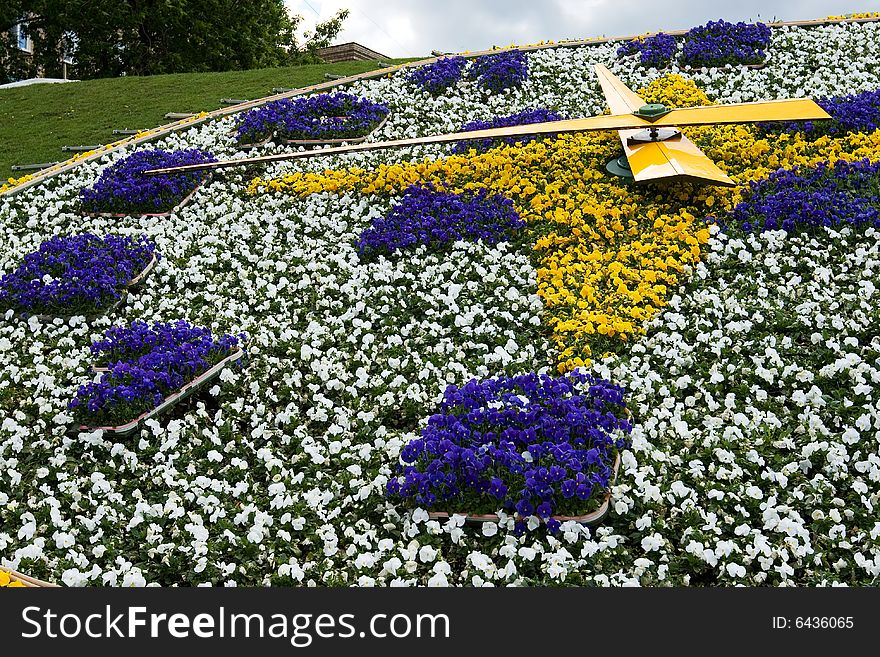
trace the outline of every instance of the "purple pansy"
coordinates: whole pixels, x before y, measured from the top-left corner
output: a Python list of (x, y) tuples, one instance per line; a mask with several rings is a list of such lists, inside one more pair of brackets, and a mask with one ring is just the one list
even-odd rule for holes
[(481, 239), (490, 244), (508, 239), (513, 231), (525, 225), (514, 208), (512, 201), (500, 195), (490, 195), (484, 190), (460, 194), (438, 190), (432, 185), (411, 185), (406, 189), (402, 198), (385, 217), (373, 221), (372, 225), (361, 233), (358, 248), (361, 256), (386, 255), (422, 244), (442, 247), (459, 240), (477, 241)]
[(661, 32), (641, 39), (635, 39), (628, 42), (618, 48), (617, 55), (621, 57), (639, 54), (642, 66), (661, 69), (667, 66), (674, 57), (676, 50), (676, 39), (671, 35)]
[[(460, 128), (459, 132), (465, 132), (546, 122), (558, 121), (564, 118), (561, 114), (551, 110), (542, 108), (534, 109), (530, 108), (511, 115), (498, 117), (485, 121), (477, 120), (466, 123)], [(497, 139), (487, 139), (463, 141), (456, 143), (452, 149), (454, 153), (466, 153), (472, 148), (482, 153), (492, 148), (505, 144), (525, 143), (534, 140), (536, 136), (520, 136)]]
[(729, 64), (739, 65), (744, 64), (758, 64), (763, 62), (766, 50), (771, 44), (771, 29), (765, 24), (739, 22), (735, 24), (720, 20), (708, 22), (704, 25), (692, 28), (684, 35), (681, 58), (681, 64), (693, 67), (717, 67)]
[(528, 76), (528, 61), (524, 52), (517, 50), (509, 50), (494, 54), (479, 56), (472, 63), (468, 75), (470, 79), (475, 80), (478, 86), (491, 93), (499, 93), (507, 89), (521, 86)]
[(215, 339), (209, 329), (193, 326), (183, 320), (171, 323), (136, 321), (125, 327), (112, 327), (105, 332), (104, 338), (92, 344), (91, 351), (99, 364), (109, 369), (101, 375), (100, 381), (88, 383), (80, 387), (69, 407), (78, 423), (88, 426), (121, 425), (156, 407), (169, 395), (191, 381), (228, 355), (239, 345), (239, 338), (231, 335), (223, 335)]
[(545, 519), (561, 511), (584, 510), (583, 502), (610, 485), (616, 451), (625, 447), (631, 426), (625, 417), (625, 400), (623, 388), (586, 374), (574, 373), (558, 378), (534, 374), (470, 381), (462, 387), (448, 386), (437, 414), (431, 416), (419, 437), (410, 441), (402, 450), (399, 474), (387, 483), (387, 494), (424, 507), (457, 511), (488, 512), (503, 508), (524, 515), (536, 514)]
[(457, 83), (461, 78), (467, 62), (466, 58), (458, 56), (440, 58), (436, 62), (416, 68), (408, 76), (409, 82), (423, 89), (433, 96), (438, 96)]
[(43, 242), (37, 250), (24, 256), (18, 268), (0, 279), (0, 308), (11, 309), (30, 314), (58, 315), (92, 314), (107, 308), (120, 299), (123, 288), (145, 268), (155, 253), (155, 246), (145, 237), (123, 237), (111, 235), (100, 237), (88, 233), (66, 237), (56, 236)]
[(841, 136), (851, 132), (859, 132), (868, 133), (880, 129), (880, 90), (871, 90), (853, 94), (815, 99), (817, 103), (832, 116), (831, 120), (773, 123), (764, 124), (763, 128), (768, 131), (783, 130), (789, 132), (801, 132), (811, 137), (816, 137), (824, 135)]
[(872, 163), (868, 159), (854, 162), (837, 161), (834, 165), (822, 164), (816, 167), (804, 167), (778, 170), (764, 180), (753, 182), (743, 201), (737, 205), (723, 223), (727, 226), (739, 226), (746, 232), (782, 229), (791, 232), (803, 227), (829, 227), (843, 225), (880, 227), (880, 163)]
[(79, 195), (81, 208), (84, 212), (137, 214), (160, 213), (170, 211), (191, 192), (204, 178), (204, 172), (170, 174), (154, 176), (144, 176), (143, 171), (151, 169), (212, 162), (217, 159), (210, 153), (196, 149), (188, 149), (179, 151), (149, 150), (137, 151), (107, 167), (93, 186), (82, 190)]
[(261, 141), (274, 135), (280, 139), (293, 140), (313, 140), (352, 139), (367, 135), (384, 120), (389, 111), (386, 105), (341, 92), (330, 94), (321, 94), (274, 101), (246, 112), (237, 127), (237, 138), (240, 143), (253, 143)]

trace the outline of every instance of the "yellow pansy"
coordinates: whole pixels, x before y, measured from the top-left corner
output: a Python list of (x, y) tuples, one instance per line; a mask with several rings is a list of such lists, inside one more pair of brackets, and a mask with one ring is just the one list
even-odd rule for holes
[(834, 15), (828, 16), (823, 20), (836, 20), (859, 19), (876, 18), (880, 18), (880, 12), (860, 12), (858, 13), (853, 13), (842, 15)]
[(7, 182), (0, 186), (0, 194), (1, 194), (11, 189), (27, 182), (33, 179), (33, 175), (28, 174), (17, 179), (13, 178), (8, 178)]
[(13, 577), (9, 572), (0, 569), (0, 588), (26, 588), (26, 585), (21, 581)]

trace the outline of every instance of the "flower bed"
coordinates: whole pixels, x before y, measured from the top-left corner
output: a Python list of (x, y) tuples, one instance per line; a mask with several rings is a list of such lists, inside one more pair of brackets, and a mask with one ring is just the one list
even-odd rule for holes
[[(595, 508), (588, 512), (573, 516), (554, 515), (547, 519), (548, 526), (557, 530), (564, 523), (575, 523), (586, 526), (596, 525), (606, 519), (610, 511), (612, 502), (611, 487), (614, 483), (620, 466), (620, 457), (618, 453), (612, 465), (612, 476), (604, 495), (595, 500)], [(504, 524), (509, 514), (501, 510), (496, 513), (484, 513), (480, 514), (464, 512), (434, 511), (428, 512), (428, 516), (431, 520), (442, 521), (454, 520), (456, 516), (464, 517), (466, 524), (482, 524), (487, 523)], [(515, 513), (513, 517), (523, 523), (541, 521), (535, 515), (524, 519)], [(414, 517), (418, 515), (418, 509), (412, 513)]]
[(433, 96), (441, 95), (456, 84), (462, 77), (467, 61), (464, 57), (454, 56), (440, 58), (435, 62), (417, 68), (411, 72), (408, 79), (411, 84), (426, 91)]
[(254, 145), (274, 137), (286, 143), (309, 145), (361, 141), (384, 124), (388, 116), (388, 109), (386, 105), (344, 93), (333, 93), (300, 97), (270, 102), (247, 112), (237, 126), (236, 132), (239, 142)]
[(580, 373), (560, 378), (532, 375), (469, 382), (460, 388), (448, 386), (437, 414), (431, 416), (419, 439), (411, 440), (401, 452), (401, 474), (388, 482), (388, 494), (425, 508), (462, 510), (479, 515), (502, 509), (525, 518), (537, 516), (555, 530), (561, 524), (551, 516), (580, 516), (604, 494), (611, 481), (616, 451), (624, 448), (631, 424), (623, 417), (625, 410), (623, 389)]
[(671, 34), (659, 33), (630, 41), (619, 47), (617, 51), (617, 57), (624, 57), (638, 54), (640, 64), (645, 67), (651, 67), (659, 69), (666, 68), (671, 62), (676, 54), (677, 44), (675, 38)]
[(232, 131), (235, 136), (239, 146), (246, 148), (250, 148), (265, 144), (272, 138), (279, 126), (283, 125), (286, 116), (294, 110), (294, 100), (285, 98), (274, 101), (270, 101), (244, 113)]
[(169, 397), (178, 398), (185, 387), (195, 381), (202, 383), (201, 376), (219, 364), (225, 364), (240, 357), (241, 351), (237, 349), (238, 339), (227, 334), (215, 340), (210, 331), (181, 321), (167, 324), (137, 321), (126, 327), (111, 327), (105, 334), (104, 339), (93, 343), (90, 349), (99, 364), (107, 368), (98, 381), (82, 385), (68, 407), (82, 428), (94, 427), (114, 428), (121, 432), (129, 432), (141, 420), (158, 409), (167, 407)]
[(25, 255), (18, 269), (0, 278), (0, 310), (10, 309), (29, 315), (56, 316), (89, 315), (105, 311), (121, 300), (127, 286), (140, 282), (156, 261), (155, 247), (145, 236), (138, 238), (111, 236), (101, 237), (87, 233), (68, 237), (57, 236), (43, 242), (37, 251)]
[(524, 226), (510, 200), (498, 195), (489, 196), (483, 189), (473, 193), (458, 194), (436, 190), (432, 185), (414, 185), (405, 190), (402, 200), (384, 218), (377, 220), (361, 234), (358, 246), (359, 253), (364, 256), (388, 255), (420, 245), (426, 245), (433, 249), (446, 247), (456, 240), (482, 240), (490, 245), (508, 239), (512, 232)]
[(762, 65), (771, 40), (771, 29), (763, 23), (747, 23), (741, 22), (733, 24), (722, 20), (709, 22), (704, 25), (690, 29), (683, 38), (682, 51), (680, 60), (683, 65), (695, 68), (702, 67), (718, 67), (730, 64), (737, 65)]
[(217, 161), (213, 154), (196, 149), (187, 149), (179, 151), (168, 151), (157, 149), (136, 152), (105, 169), (96, 183), (81, 191), (79, 196), (80, 208), (84, 214), (95, 216), (121, 217), (130, 215), (157, 216), (169, 215), (190, 201), (197, 188), (205, 180), (205, 173), (191, 173), (145, 176), (142, 172), (151, 169)]
[(515, 49), (494, 54), (480, 56), (473, 61), (468, 72), (468, 77), (476, 82), (477, 86), (491, 94), (497, 94), (509, 89), (520, 87), (528, 76), (528, 61), (526, 55), (522, 52)]
[[(540, 108), (538, 109), (527, 109), (508, 116), (496, 117), (486, 121), (477, 120), (466, 123), (458, 131), (465, 132), (489, 129), (563, 120), (563, 116), (556, 111)], [(465, 141), (459, 142), (454, 145), (452, 151), (459, 154), (467, 152), (473, 148), (478, 152), (484, 152), (504, 144), (510, 145), (518, 143), (527, 143), (536, 139), (536, 136), (521, 136), (497, 139), (489, 139)]]

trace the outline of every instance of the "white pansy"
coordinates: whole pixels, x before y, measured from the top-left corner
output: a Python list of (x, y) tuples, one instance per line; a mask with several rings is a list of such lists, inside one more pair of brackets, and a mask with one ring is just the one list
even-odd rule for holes
[(438, 554), (437, 550), (432, 546), (428, 545), (424, 545), (419, 549), (418, 554), (419, 561), (423, 563), (428, 563), (434, 561)]

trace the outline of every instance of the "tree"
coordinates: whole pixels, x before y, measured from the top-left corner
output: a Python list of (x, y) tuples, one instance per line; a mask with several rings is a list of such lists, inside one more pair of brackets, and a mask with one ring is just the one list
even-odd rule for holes
[[(60, 71), (65, 45), (76, 62), (72, 72), (74, 77), (87, 78), (186, 72), (238, 70), (276, 66), (317, 60), (314, 52), (337, 36), (348, 13), (346, 9), (319, 26), (299, 44), (295, 33), (303, 17), (290, 15), (282, 0), (3, 0), (0, 23), (5, 39), (0, 38), (0, 77), (22, 77), (40, 72), (50, 77)], [(24, 57), (12, 44), (8, 30), (23, 19), (35, 43), (32, 57)]]
[(293, 39), (288, 50), (288, 64), (295, 65), (317, 63), (321, 61), (317, 54), (317, 50), (329, 46), (336, 38), (342, 29), (343, 23), (350, 13), (349, 9), (342, 9), (332, 18), (322, 23), (318, 23), (313, 32), (305, 34), (305, 40), (303, 44), (299, 44), (296, 39), (296, 31), (303, 19), (302, 15), (293, 16)]
[[(22, 23), (22, 17), (27, 14), (30, 3), (26, 0), (4, 0), (0, 5), (0, 59), (0, 82), (6, 82), (12, 79), (30, 77), (31, 72), (36, 70), (32, 56), (18, 48), (18, 35), (12, 32)], [(29, 28), (25, 23), (22, 28)]]

